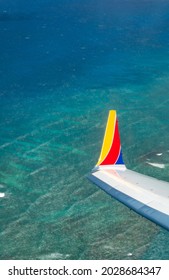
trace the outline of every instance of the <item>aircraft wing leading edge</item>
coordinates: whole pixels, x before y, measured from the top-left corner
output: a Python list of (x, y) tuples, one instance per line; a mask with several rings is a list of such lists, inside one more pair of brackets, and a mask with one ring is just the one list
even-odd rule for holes
[(169, 230), (169, 183), (136, 172), (131, 170), (127, 169), (123, 161), (117, 120), (116, 111), (112, 110), (109, 113), (106, 129), (101, 152), (98, 162), (88, 177), (93, 183), (97, 185), (106, 192), (110, 195), (130, 208), (142, 216), (148, 219), (166, 229)]

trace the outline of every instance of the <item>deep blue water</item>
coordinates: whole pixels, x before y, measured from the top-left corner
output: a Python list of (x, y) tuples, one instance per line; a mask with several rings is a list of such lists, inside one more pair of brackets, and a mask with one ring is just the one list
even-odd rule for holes
[[(127, 167), (169, 182), (169, 109), (169, 5), (168, 1), (156, 0), (129, 1), (125, 0), (61, 0), (29, 0), (1, 0), (0, 5), (0, 139), (0, 192), (5, 194), (5, 198), (0, 198), (0, 259), (169, 259), (169, 233), (134, 213), (107, 195), (87, 180), (86, 176), (94, 166), (98, 158), (108, 112), (109, 109), (116, 109), (118, 113), (124, 159)], [(160, 163), (163, 168), (154, 167), (147, 163)]]

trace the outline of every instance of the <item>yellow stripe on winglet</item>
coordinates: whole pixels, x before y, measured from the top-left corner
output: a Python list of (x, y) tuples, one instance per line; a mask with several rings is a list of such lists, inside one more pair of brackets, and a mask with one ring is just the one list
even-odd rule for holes
[(111, 110), (110, 109), (108, 118), (105, 132), (104, 137), (104, 138), (100, 155), (99, 159), (97, 163), (97, 166), (101, 164), (102, 162), (106, 157), (111, 147), (113, 141), (115, 128), (116, 120), (116, 112), (115, 110)]

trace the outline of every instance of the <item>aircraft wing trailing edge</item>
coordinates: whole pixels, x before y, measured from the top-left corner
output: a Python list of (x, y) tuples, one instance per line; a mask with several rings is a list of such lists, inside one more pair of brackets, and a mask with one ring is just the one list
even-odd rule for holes
[(131, 170), (127, 169), (123, 161), (122, 154), (116, 111), (112, 110), (108, 112), (109, 114), (102, 147), (100, 155), (98, 162), (88, 177), (93, 183), (97, 185), (106, 192), (114, 198), (121, 202), (142, 216), (148, 219), (162, 227), (169, 230), (169, 182), (162, 181), (149, 176), (144, 175)]

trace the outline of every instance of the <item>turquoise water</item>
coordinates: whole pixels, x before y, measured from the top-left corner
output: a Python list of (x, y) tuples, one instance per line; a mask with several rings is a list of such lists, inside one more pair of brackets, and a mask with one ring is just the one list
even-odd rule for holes
[[(124, 161), (129, 168), (157, 178), (169, 181), (169, 148), (168, 144), (169, 132), (169, 94), (169, 36), (169, 5), (164, 1), (115, 1), (87, 0), (82, 3), (78, 0), (68, 1), (41, 0), (37, 1), (15, 1), (6, 0), (5, 3), (0, 2), (0, 32), (1, 36), (0, 53), (0, 192), (5, 194), (4, 198), (0, 198), (0, 259), (169, 259), (169, 233), (131, 211), (110, 197), (85, 178), (98, 159), (109, 109), (116, 109), (118, 114)], [(159, 163), (162, 168), (152, 166), (150, 163)]]

